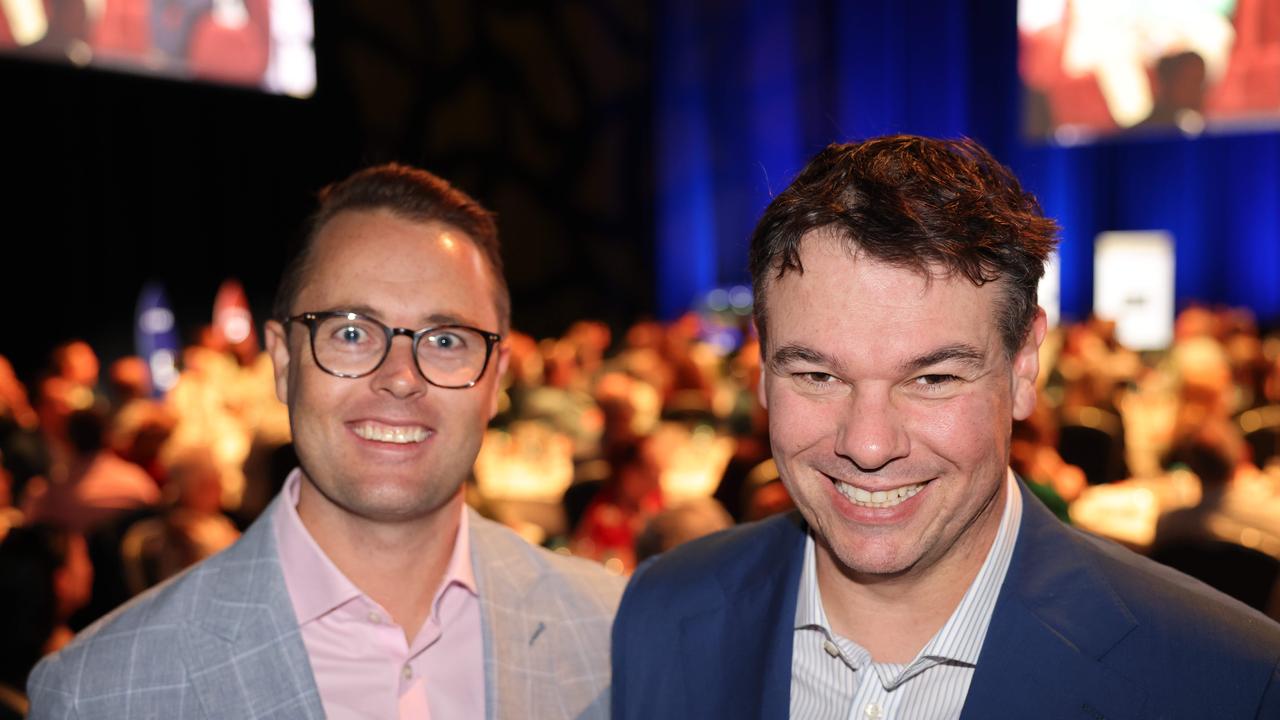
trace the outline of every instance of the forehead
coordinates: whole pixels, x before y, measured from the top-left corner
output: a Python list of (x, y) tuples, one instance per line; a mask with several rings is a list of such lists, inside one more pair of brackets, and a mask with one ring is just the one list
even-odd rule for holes
[(482, 252), (467, 235), (451, 225), (434, 221), (414, 221), (384, 210), (353, 210), (341, 212), (325, 224), (314, 239), (296, 306), (301, 311), (361, 307), (369, 307), (390, 317), (394, 314), (423, 315), (450, 314), (486, 328), (496, 327), (495, 282)]
[(788, 344), (805, 347), (830, 355), (898, 363), (945, 346), (967, 344), (985, 352), (999, 345), (999, 334), (995, 324), (996, 282), (978, 287), (959, 275), (938, 273), (930, 275), (878, 261), (850, 243), (829, 234), (812, 233), (801, 240), (800, 257), (804, 272), (792, 271), (770, 283), (767, 295), (767, 339), (771, 350)]

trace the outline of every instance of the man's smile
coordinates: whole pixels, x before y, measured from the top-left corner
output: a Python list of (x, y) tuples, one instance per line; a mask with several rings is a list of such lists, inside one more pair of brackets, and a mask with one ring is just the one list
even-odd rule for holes
[(919, 483), (886, 490), (871, 491), (843, 482), (835, 481), (836, 489), (846, 498), (858, 506), (878, 509), (895, 507), (915, 495), (923, 489), (927, 483)]
[(391, 425), (367, 420), (349, 425), (353, 433), (363, 439), (372, 441), (399, 444), (420, 443), (433, 433), (422, 425)]

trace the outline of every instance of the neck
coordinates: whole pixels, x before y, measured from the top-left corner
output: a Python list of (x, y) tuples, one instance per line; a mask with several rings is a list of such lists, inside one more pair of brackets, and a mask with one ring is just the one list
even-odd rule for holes
[(977, 576), (993, 545), (1004, 511), (1005, 493), (1002, 486), (990, 502), (990, 507), (941, 557), (932, 562), (924, 558), (913, 567), (900, 573), (875, 576), (856, 572), (844, 566), (820, 537), (815, 542), (817, 584), (831, 630), (865, 648), (876, 662), (901, 664), (911, 662), (950, 618)]
[(431, 604), (448, 569), (464, 505), (462, 488), (448, 501), (425, 517), (405, 522), (383, 522), (360, 517), (336, 507), (324, 497), (304, 478), (299, 489), (298, 514), (305, 528), (328, 558), (359, 590), (382, 606), (405, 632), (410, 644), (429, 615)]

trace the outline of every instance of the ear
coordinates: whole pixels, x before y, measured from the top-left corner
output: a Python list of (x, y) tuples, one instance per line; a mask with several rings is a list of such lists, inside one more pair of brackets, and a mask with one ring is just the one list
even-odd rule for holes
[(1036, 406), (1036, 380), (1039, 368), (1039, 350), (1047, 331), (1047, 319), (1043, 308), (1037, 308), (1036, 314), (1022, 346), (1015, 355), (1012, 361), (1012, 412), (1014, 420), (1023, 420), (1030, 416)]
[(495, 380), (492, 387), (488, 417), (491, 421), (499, 411), (499, 400), (502, 384), (502, 379), (507, 373), (510, 357), (510, 351), (504, 340), (494, 348), (497, 354), (496, 365), (493, 369), (495, 373)]
[(275, 320), (268, 320), (264, 326), (264, 337), (266, 349), (272, 360), (276, 393), (278, 399), (284, 403), (288, 404), (288, 374), (291, 357), (288, 345), (287, 330), (281, 323)]

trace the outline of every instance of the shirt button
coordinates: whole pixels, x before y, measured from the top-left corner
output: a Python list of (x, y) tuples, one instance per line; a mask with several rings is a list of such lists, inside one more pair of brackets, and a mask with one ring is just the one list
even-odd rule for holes
[(824, 640), (823, 647), (824, 651), (832, 657), (838, 657), (842, 654), (837, 646), (829, 640)]
[(883, 709), (878, 704), (872, 703), (866, 706), (864, 711), (867, 718), (869, 718), (873, 720), (878, 719), (883, 717)]
[(407, 680), (411, 679), (413, 675), (413, 671), (410, 665), (406, 664), (402, 670), (403, 679)]
[(375, 612), (369, 612), (367, 617), (370, 622), (374, 624), (380, 624), (382, 620), (381, 616)]

